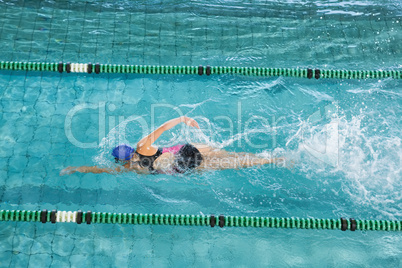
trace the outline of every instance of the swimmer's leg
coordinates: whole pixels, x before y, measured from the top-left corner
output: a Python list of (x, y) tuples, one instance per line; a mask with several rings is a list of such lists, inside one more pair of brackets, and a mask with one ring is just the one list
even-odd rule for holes
[(195, 143), (190, 143), (199, 150), (201, 154), (203, 154), (216, 151), (222, 151), (226, 152), (225, 150), (213, 147), (205, 144)]
[(240, 152), (238, 153), (233, 152), (229, 152), (222, 150), (217, 151), (213, 151), (207, 152), (203, 154), (203, 161), (201, 164), (201, 168), (206, 169), (233, 169), (249, 167), (261, 165), (274, 164), (281, 166), (281, 163), (284, 163), (285, 159), (283, 158), (263, 158), (251, 153)]

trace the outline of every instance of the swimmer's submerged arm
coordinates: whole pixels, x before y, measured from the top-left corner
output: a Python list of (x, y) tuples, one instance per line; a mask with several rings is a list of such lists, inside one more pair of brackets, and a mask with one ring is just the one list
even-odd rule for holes
[(95, 174), (104, 173), (116, 173), (121, 172), (121, 168), (119, 167), (115, 168), (117, 169), (105, 168), (100, 168), (96, 166), (82, 166), (77, 168), (77, 171), (83, 173), (97, 173)]
[(108, 173), (110, 174), (122, 172), (126, 171), (126, 169), (120, 167), (114, 168), (116, 169), (106, 168), (100, 168), (96, 166), (81, 166), (79, 167), (68, 167), (64, 169), (60, 172), (60, 175), (66, 175), (71, 174), (76, 172), (85, 173), (93, 173), (97, 174), (102, 173)]

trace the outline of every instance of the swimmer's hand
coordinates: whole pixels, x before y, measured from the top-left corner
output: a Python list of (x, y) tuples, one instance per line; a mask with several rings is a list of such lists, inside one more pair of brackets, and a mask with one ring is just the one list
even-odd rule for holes
[(198, 124), (194, 119), (187, 117), (184, 116), (183, 119), (184, 117), (184, 123), (189, 126), (193, 127), (200, 128)]
[(74, 173), (77, 172), (78, 167), (68, 167), (64, 169), (60, 172), (60, 176), (69, 175)]

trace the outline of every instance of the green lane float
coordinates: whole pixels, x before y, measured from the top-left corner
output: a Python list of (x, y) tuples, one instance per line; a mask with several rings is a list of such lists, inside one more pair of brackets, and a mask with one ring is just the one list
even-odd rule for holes
[(174, 66), (162, 65), (158, 66), (152, 65), (130, 65), (90, 63), (71, 63), (55, 62), (51, 63), (39, 62), (22, 62), (0, 61), (0, 70), (27, 71), (42, 71), (55, 72), (99, 74), (104, 73), (137, 74), (159, 74), (166, 75), (170, 74), (193, 75), (221, 75), (225, 74), (262, 77), (271, 77), (276, 76), (293, 77), (313, 79), (321, 79), (325, 78), (340, 79), (381, 79), (385, 78), (402, 79), (402, 70), (333, 70), (305, 68), (275, 68), (253, 67), (204, 66)]
[(291, 218), (244, 216), (207, 215), (159, 214), (125, 213), (94, 212), (90, 211), (84, 212), (80, 210), (76, 211), (61, 211), (53, 210), (49, 211), (45, 209), (40, 211), (20, 210), (0, 210), (0, 222), (35, 222), (50, 223), (105, 224), (157, 225), (161, 225), (215, 227), (244, 227), (267, 228), (300, 229), (311, 229), (353, 231), (394, 231), (398, 232), (402, 231), (402, 221), (394, 220), (359, 220), (352, 218), (348, 219), (344, 218), (337, 219)]

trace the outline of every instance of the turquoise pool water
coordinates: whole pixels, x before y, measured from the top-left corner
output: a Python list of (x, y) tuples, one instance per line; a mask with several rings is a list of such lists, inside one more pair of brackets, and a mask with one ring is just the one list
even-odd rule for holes
[[(401, 143), (401, 82), (397, 80), (307, 80), (291, 78), (254, 78), (239, 76), (102, 75), (10, 72), (1, 71), (0, 76), (0, 163), (0, 193), (1, 209), (31, 209), (86, 210), (114, 212), (247, 215), (251, 216), (380, 219), (400, 220), (402, 216)], [(370, 2), (365, 1), (333, 2), (276, 1), (234, 2), (126, 2), (9, 1), (0, 3), (0, 38), (3, 42), (0, 60), (25, 61), (57, 61), (143, 64), (260, 66), (279, 67), (318, 67), (348, 69), (400, 69), (402, 4), (390, 1)], [(135, 265), (172, 266), (237, 266), (348, 267), (397, 267), (401, 265), (402, 239), (400, 234), (381, 232), (355, 232), (298, 230), (147, 226), (52, 224), (2, 222), (0, 236), (0, 266), (131, 266)], [(293, 168), (256, 168), (207, 172), (188, 176), (79, 174), (59, 177), (59, 171), (68, 166), (87, 165), (114, 165), (108, 155), (110, 148), (120, 141), (134, 143), (152, 128), (181, 114), (198, 118), (203, 133), (178, 127), (163, 135), (157, 143), (163, 145), (186, 140), (204, 142), (233, 151), (258, 153), (262, 156), (284, 155), (295, 163)]]

